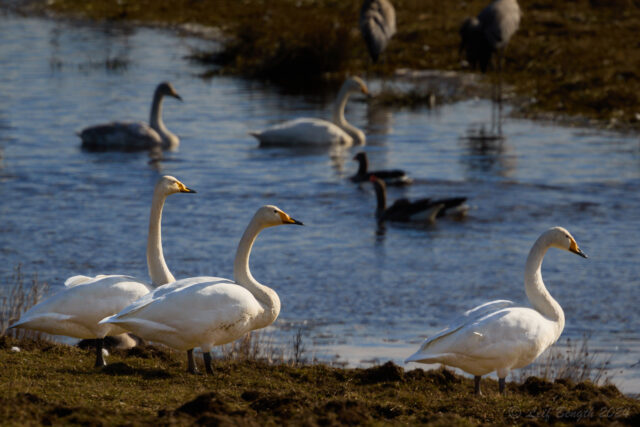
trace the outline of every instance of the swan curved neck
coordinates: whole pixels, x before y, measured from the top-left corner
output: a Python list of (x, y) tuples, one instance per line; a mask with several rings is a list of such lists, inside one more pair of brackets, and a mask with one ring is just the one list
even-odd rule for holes
[(271, 324), (277, 317), (280, 311), (280, 301), (278, 296), (275, 291), (268, 287), (261, 284), (253, 278), (249, 268), (249, 259), (252, 247), (257, 236), (264, 227), (258, 223), (254, 217), (248, 226), (243, 235), (238, 246), (234, 262), (234, 281), (239, 285), (247, 289), (259, 302), (263, 307), (265, 311), (257, 320), (257, 327), (262, 327)]
[(163, 253), (161, 234), (161, 224), (163, 207), (167, 196), (162, 190), (156, 189), (153, 197), (149, 220), (149, 227), (147, 247), (147, 263), (150, 277), (154, 285), (158, 286), (175, 281), (174, 277), (166, 264)]
[(163, 122), (162, 117), (162, 106), (164, 95), (160, 91), (156, 90), (153, 98), (150, 117), (149, 123), (152, 128), (162, 135), (167, 132), (167, 130)]
[(352, 91), (347, 86), (343, 86), (338, 94), (333, 110), (333, 114), (332, 119), (333, 123), (342, 129), (353, 138), (356, 143), (363, 144), (365, 141), (364, 133), (358, 128), (347, 122), (344, 115), (344, 111), (349, 97)]
[(563, 329), (565, 321), (564, 313), (561, 307), (558, 303), (550, 294), (546, 288), (542, 279), (541, 268), (544, 256), (552, 244), (547, 234), (543, 234), (535, 243), (531, 249), (526, 262), (525, 271), (525, 291), (529, 300), (534, 308), (544, 316), (558, 324), (558, 332), (557, 336), (559, 336)]

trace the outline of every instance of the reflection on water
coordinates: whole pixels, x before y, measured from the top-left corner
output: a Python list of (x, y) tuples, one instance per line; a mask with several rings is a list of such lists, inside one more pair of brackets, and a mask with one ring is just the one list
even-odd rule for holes
[[(261, 149), (248, 132), (296, 117), (328, 117), (337, 88), (318, 94), (284, 94), (264, 83), (221, 77), (209, 80), (197, 79), (198, 69), (183, 58), (201, 41), (150, 29), (104, 31), (105, 28), (14, 17), (0, 19), (0, 94), (0, 147), (4, 164), (0, 184), (0, 245), (3, 255), (0, 277), (9, 277), (20, 262), (25, 272), (34, 272), (55, 291), (69, 275), (118, 273), (147, 277), (145, 254), (148, 213), (153, 185), (161, 174), (171, 174), (199, 192), (196, 197), (167, 199), (162, 226), (165, 258), (177, 278), (199, 275), (231, 276), (236, 244), (255, 209), (266, 203), (275, 204), (307, 225), (299, 230), (265, 230), (256, 241), (251, 258), (252, 275), (278, 292), (283, 306), (273, 331), (288, 342), (291, 331), (303, 324), (318, 353), (336, 354), (355, 364), (381, 356), (400, 363), (424, 338), (441, 328), (449, 317), (486, 301), (503, 298), (526, 304), (522, 280), (524, 262), (531, 245), (542, 231), (558, 224), (568, 228), (591, 258), (585, 261), (551, 249), (542, 268), (546, 284), (566, 311), (565, 337), (578, 337), (591, 330), (593, 347), (613, 356), (614, 367), (625, 370), (619, 381), (627, 391), (640, 391), (640, 368), (635, 366), (640, 339), (637, 304), (640, 227), (640, 152), (637, 138), (586, 129), (570, 129), (522, 120), (504, 119), (501, 139), (484, 139), (482, 129), (469, 124), (486, 122), (492, 111), (489, 101), (473, 100), (427, 109), (370, 110), (364, 102), (349, 102), (347, 120), (368, 131), (368, 146), (314, 152), (280, 149)], [(389, 199), (466, 196), (472, 208), (466, 222), (441, 221), (430, 227), (387, 226), (383, 234), (376, 228), (374, 195), (370, 186), (357, 187), (347, 179), (358, 167), (350, 158), (359, 150), (367, 151), (372, 169), (405, 169), (416, 182), (406, 188), (389, 188)], [(150, 153), (91, 153), (82, 151), (75, 132), (91, 124), (117, 119), (146, 120), (149, 96), (159, 81), (171, 81), (185, 100), (178, 108), (164, 109), (164, 121), (182, 140), (176, 152)], [(84, 66), (126, 57), (129, 65), (115, 73), (106, 66)], [(51, 72), (50, 58), (59, 58), (63, 66)]]
[(392, 132), (393, 118), (393, 114), (391, 108), (376, 102), (369, 102), (367, 106), (367, 112), (366, 116), (367, 120), (367, 124), (364, 130), (366, 135), (375, 135), (375, 138), (368, 138), (367, 143), (369, 145), (381, 145), (387, 142), (386, 135)]
[(471, 175), (476, 174), (481, 175), (494, 174), (506, 179), (515, 171), (517, 158), (513, 153), (505, 135), (496, 134), (491, 130), (487, 131), (484, 124), (479, 126), (472, 124), (464, 135), (460, 139), (467, 151), (461, 154), (460, 161), (467, 166), (468, 170)]

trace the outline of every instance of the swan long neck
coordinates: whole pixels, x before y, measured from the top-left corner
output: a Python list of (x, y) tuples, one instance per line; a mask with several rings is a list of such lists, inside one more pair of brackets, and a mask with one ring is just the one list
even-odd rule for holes
[(350, 92), (347, 86), (343, 85), (339, 92), (333, 108), (333, 122), (341, 128), (348, 124), (345, 118), (344, 113), (345, 108), (347, 102), (350, 95)]
[(162, 107), (164, 95), (158, 90), (156, 90), (153, 98), (149, 123), (152, 128), (162, 135), (168, 132), (163, 122), (162, 117)]
[(332, 122), (342, 129), (353, 138), (356, 143), (361, 144), (365, 143), (365, 138), (364, 134), (361, 130), (349, 123), (347, 121), (344, 115), (344, 111), (349, 97), (352, 91), (344, 84), (339, 92), (333, 109), (333, 115)]
[(149, 220), (149, 227), (147, 247), (147, 263), (150, 276), (152, 281), (155, 286), (160, 286), (175, 281), (174, 277), (166, 264), (163, 253), (161, 233), (161, 224), (163, 207), (167, 196), (161, 189), (157, 188), (154, 192)]
[(525, 271), (525, 291), (529, 300), (534, 308), (544, 316), (558, 324), (558, 330), (557, 337), (562, 332), (565, 322), (564, 312), (558, 302), (550, 295), (543, 282), (541, 270), (543, 259), (547, 251), (552, 245), (547, 234), (543, 234), (535, 243), (531, 249), (526, 262)]
[(271, 324), (277, 317), (280, 311), (280, 301), (276, 292), (270, 288), (259, 283), (252, 275), (249, 268), (249, 259), (252, 247), (258, 235), (263, 228), (254, 217), (245, 231), (239, 243), (236, 254), (234, 264), (234, 281), (248, 290), (259, 302), (265, 309), (264, 313), (257, 321), (257, 327), (262, 327)]

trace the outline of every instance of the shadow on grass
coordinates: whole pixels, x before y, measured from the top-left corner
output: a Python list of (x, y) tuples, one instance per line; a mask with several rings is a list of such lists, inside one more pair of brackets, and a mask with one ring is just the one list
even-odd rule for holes
[(92, 377), (98, 374), (104, 374), (112, 376), (133, 376), (142, 378), (147, 380), (156, 379), (165, 379), (172, 378), (175, 376), (164, 369), (137, 367), (133, 367), (123, 362), (117, 362), (110, 364), (101, 369), (88, 369), (64, 368), (57, 370), (58, 373), (63, 374), (67, 374), (75, 376), (81, 376)]

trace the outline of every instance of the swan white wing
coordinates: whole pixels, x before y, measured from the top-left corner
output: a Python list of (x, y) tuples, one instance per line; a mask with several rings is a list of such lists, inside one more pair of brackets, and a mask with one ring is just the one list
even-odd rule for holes
[(345, 145), (353, 145), (353, 138), (342, 129), (329, 121), (311, 118), (301, 118), (277, 125), (260, 132), (250, 133), (259, 140), (262, 145), (330, 145), (334, 144)]
[(96, 150), (105, 149), (124, 150), (147, 149), (153, 146), (162, 144), (162, 138), (156, 131), (147, 124), (142, 122), (113, 122), (111, 123), (98, 125), (89, 127), (82, 130), (79, 135), (82, 140), (83, 147)]
[[(233, 283), (232, 281), (223, 278), (206, 276), (200, 276), (198, 277), (186, 278), (157, 287), (121, 310), (119, 312), (108, 318), (114, 320), (119, 319), (123, 319), (128, 316), (132, 315), (149, 304), (161, 299), (166, 295), (178, 289), (202, 283)], [(107, 319), (104, 319), (104, 323), (107, 323)]]
[(107, 275), (98, 275), (94, 277), (92, 277), (81, 275), (77, 275), (69, 278), (64, 282), (64, 286), (68, 288), (94, 280), (102, 278), (107, 277)]
[(150, 285), (140, 280), (129, 276), (119, 275), (97, 276), (86, 281), (82, 276), (73, 276), (70, 284), (59, 292), (30, 308), (21, 317), (12, 327), (21, 327), (38, 330), (46, 333), (62, 335), (80, 338), (95, 338), (111, 332), (110, 327), (99, 326), (98, 321), (117, 312), (150, 291)]
[(467, 311), (450, 322), (449, 326), (443, 329), (425, 340), (422, 345), (420, 351), (427, 348), (433, 342), (457, 331), (466, 326), (475, 322), (488, 314), (515, 305), (511, 300), (495, 300), (480, 305)]
[(253, 295), (246, 289), (226, 279), (216, 278), (207, 278), (212, 280), (181, 286), (176, 286), (146, 304), (139, 306), (135, 309), (124, 312), (104, 321), (108, 323), (114, 323), (148, 340), (160, 342), (180, 350), (185, 350), (196, 347), (205, 347), (227, 343), (239, 338), (251, 329), (251, 322), (263, 309)]

